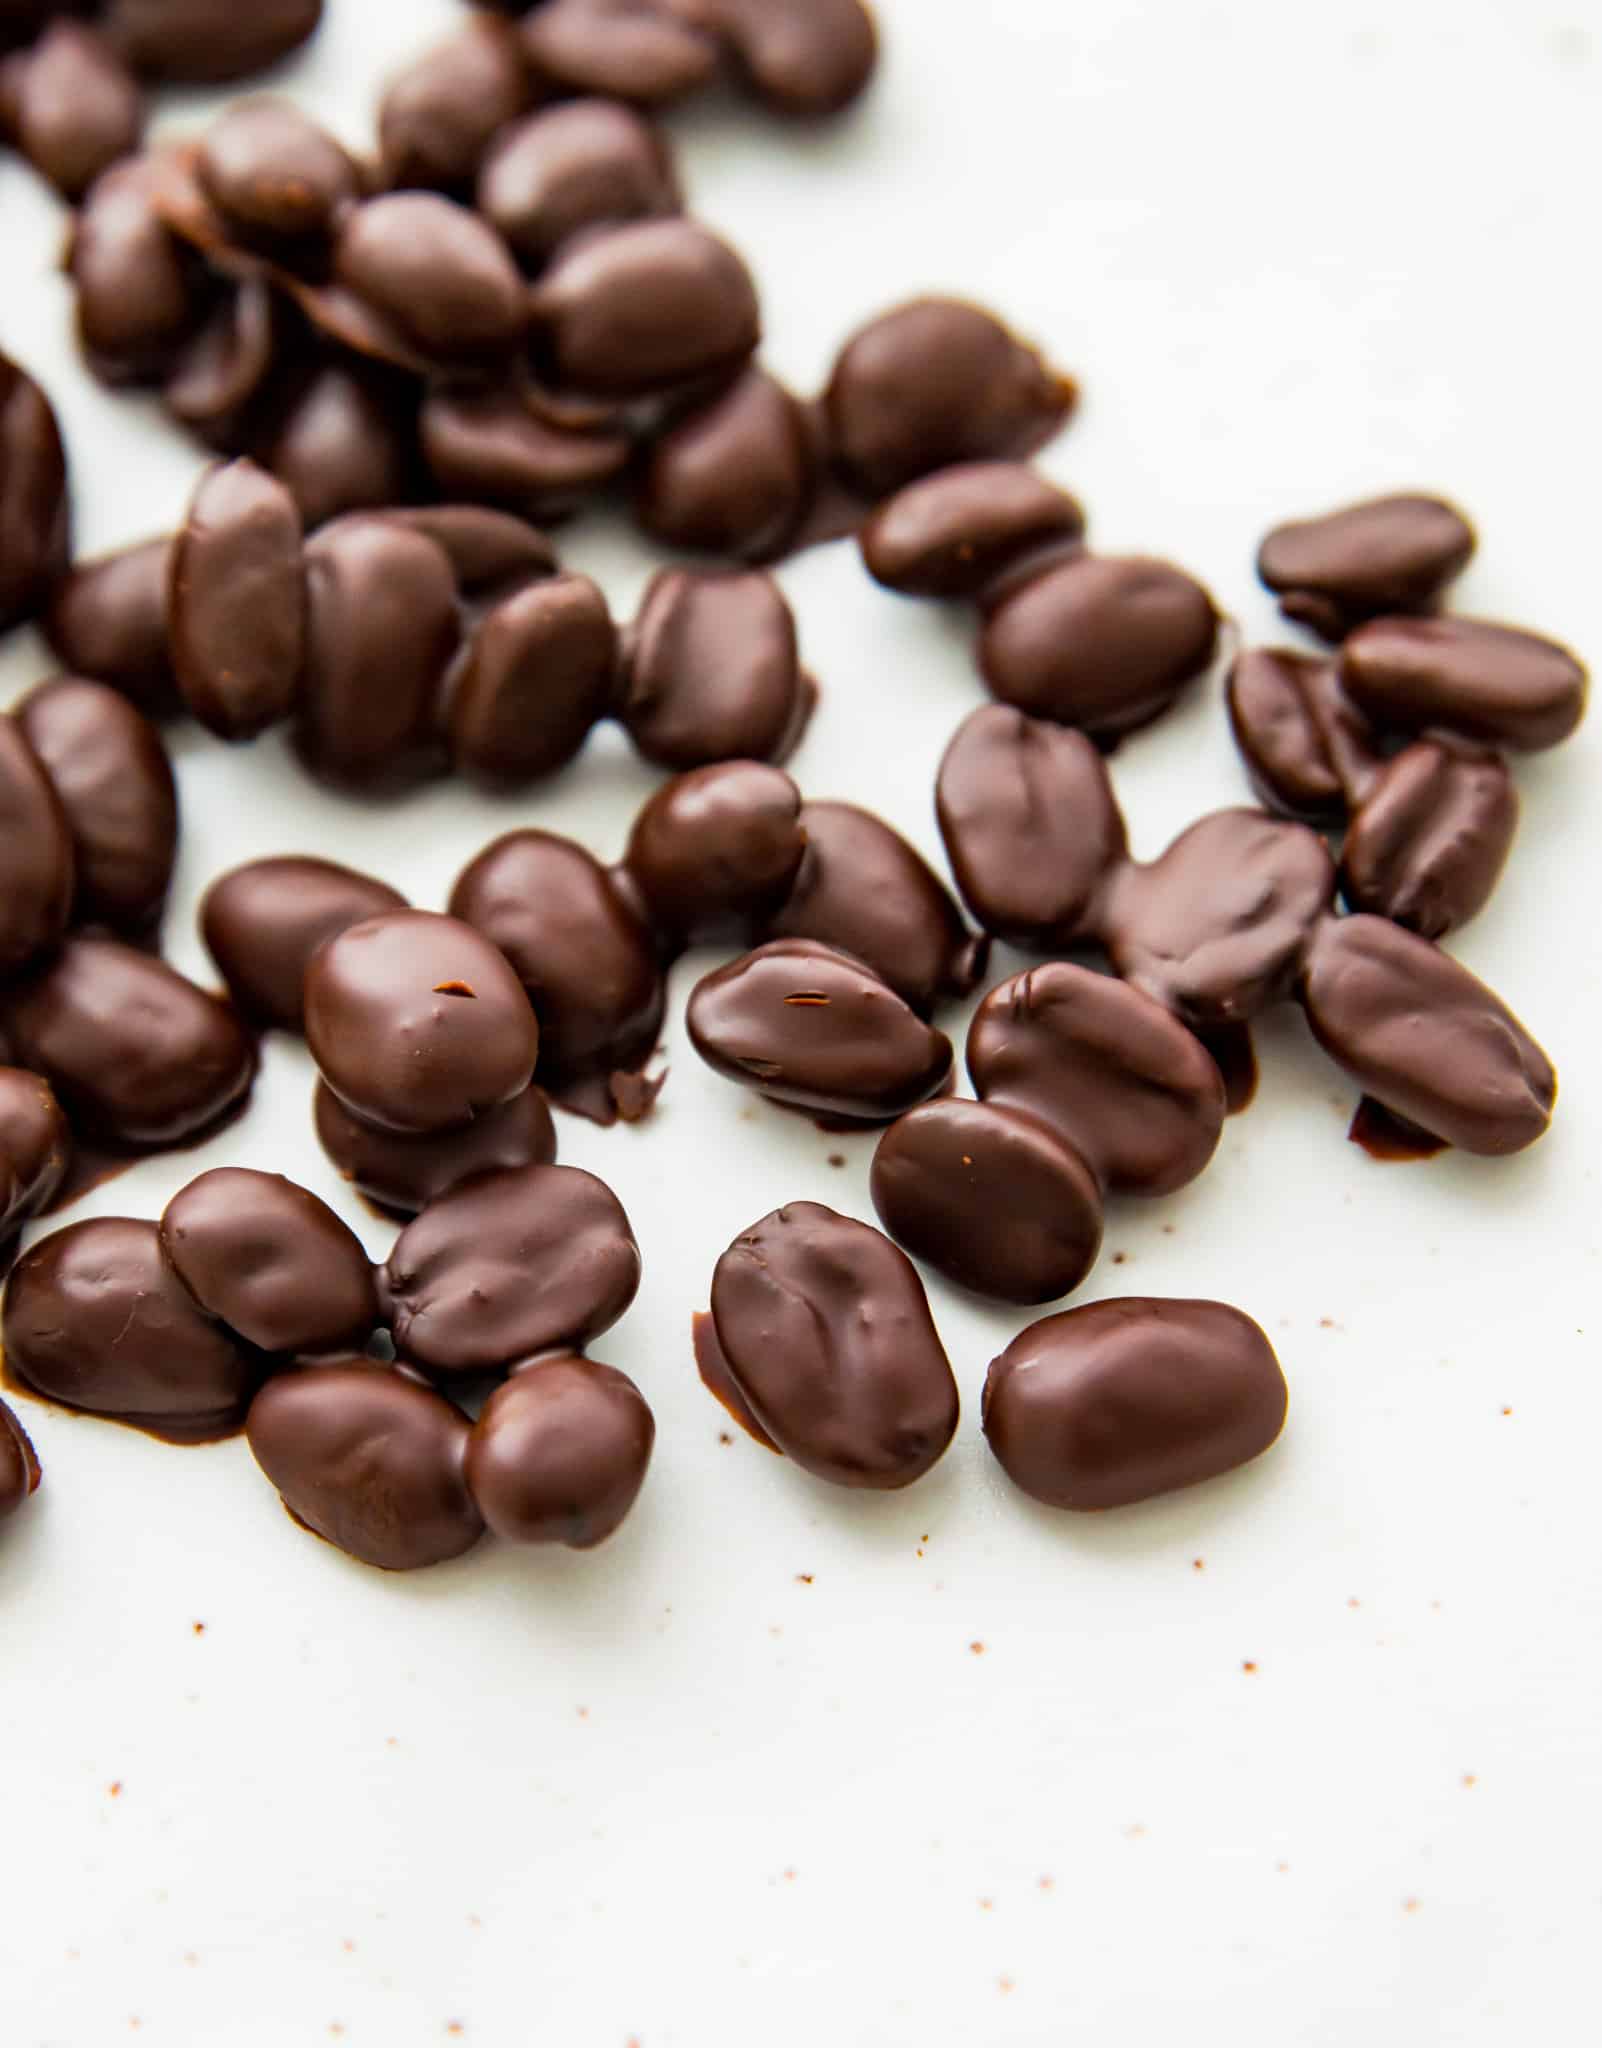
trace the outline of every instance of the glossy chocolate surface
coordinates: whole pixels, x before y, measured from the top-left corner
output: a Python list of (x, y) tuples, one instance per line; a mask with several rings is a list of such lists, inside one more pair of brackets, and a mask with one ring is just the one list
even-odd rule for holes
[(261, 452), (261, 460), (293, 492), (308, 532), (354, 509), (392, 506), (410, 493), (414, 450), (415, 399), (402, 400), (399, 388), (375, 370), (334, 358), (313, 367), (299, 384)]
[(469, 194), (481, 160), (496, 132), (522, 112), (533, 90), (526, 57), (518, 31), (486, 10), (476, 10), (460, 27), (431, 47), (390, 82), (380, 103), (378, 127), (384, 171), (392, 186), (433, 188), (458, 197)]
[(63, 1181), (71, 1158), (72, 1140), (67, 1120), (47, 1080), (30, 1070), (0, 1065), (0, 1242), (22, 1222), (46, 1209)]
[(692, 770), (665, 783), (639, 812), (630, 836), (623, 863), (658, 933), (674, 948), (722, 939), (749, 940), (789, 895), (806, 846), (800, 790), (783, 770), (760, 762), (732, 761)]
[(1342, 849), (1340, 883), (1342, 896), (1352, 910), (1386, 916), (1427, 938), (1437, 940), (1470, 920), (1489, 900), (1512, 847), (1519, 816), (1518, 792), (1500, 756), (1443, 740), (1419, 740), (1394, 757), (1378, 775), (1350, 823)]
[(1286, 1416), (1288, 1391), (1274, 1351), (1257, 1323), (1221, 1302), (1136, 1298), (1100, 1302), (1043, 1319), (1024, 1332), (991, 1364), (983, 1392), (983, 1426), (992, 1451), (1017, 1487), (1049, 1506), (1096, 1511), (1128, 1505), (1218, 1476), (1262, 1454), (1279, 1437)]
[(1370, 617), (1432, 611), (1475, 552), (1475, 530), (1457, 509), (1437, 496), (1398, 494), (1361, 502), (1318, 517), (1286, 523), (1270, 531), (1259, 550), (1258, 572), (1264, 584), (1278, 595), (1284, 615), (1335, 643)]
[(547, 90), (599, 95), (648, 106), (669, 104), (697, 90), (712, 78), (718, 58), (717, 44), (651, 0), (547, 0), (526, 18), (523, 42), (537, 78)]
[(438, 385), (425, 396), (418, 419), (422, 453), (437, 487), (445, 493), (494, 503), (531, 520), (555, 518), (571, 511), (627, 467), (632, 447), (626, 435), (601, 428), (577, 427), (544, 416), (529, 389), (514, 379), (510, 383)]
[(263, 409), (270, 404), (279, 352), (287, 345), (290, 324), (287, 312), (263, 278), (247, 277), (233, 287), (224, 286), (211, 312), (175, 352), (162, 386), (162, 401), (168, 413), (207, 446), (225, 454), (242, 454), (253, 445)]
[(466, 1464), (467, 1484), (490, 1529), (506, 1541), (537, 1544), (558, 1543), (576, 1549), (591, 1549), (615, 1532), (632, 1507), (645, 1478), (655, 1438), (654, 1415), (632, 1380), (609, 1365), (578, 1356), (557, 1356), (526, 1366), (491, 1394), (470, 1435)]
[(864, 563), (874, 580), (904, 595), (975, 600), (1024, 562), (1044, 566), (1082, 541), (1085, 525), (1083, 509), (1073, 497), (1024, 463), (999, 461), (958, 464), (906, 486), (879, 506), (858, 537)]
[(149, 715), (163, 716), (178, 703), (168, 650), (166, 611), (171, 539), (165, 536), (77, 564), (57, 586), (44, 622), (45, 634), (67, 671), (109, 684)]
[(610, 704), (617, 654), (617, 634), (603, 593), (587, 576), (558, 574), (530, 584), (504, 599), (477, 622), (448, 684), (445, 720), (454, 767), (491, 787), (515, 787), (555, 772), (572, 760)]
[(793, 747), (808, 706), (793, 613), (776, 583), (762, 571), (711, 572), (662, 570), (652, 580), (624, 643), (617, 712), (639, 751), (649, 760), (677, 771), (731, 759), (779, 760)]
[(41, 1473), (36, 1453), (24, 1427), (14, 1412), (4, 1401), (0, 1399), (0, 1524), (17, 1512), (40, 1484)]
[(41, 387), (18, 365), (0, 353), (0, 632), (43, 609), (67, 568), (70, 519), (66, 458), (53, 408)]
[(1568, 648), (1521, 629), (1461, 618), (1387, 618), (1373, 621), (1349, 637), (1342, 650), (1339, 676), (1348, 695), (1380, 728), (1410, 732), (1438, 726), (1466, 739), (1523, 750), (1540, 750), (1567, 740), (1583, 718), (1588, 692), (1588, 674)]
[(670, 147), (663, 132), (631, 109), (608, 99), (579, 99), (539, 109), (497, 135), (479, 170), (475, 203), (530, 271), (538, 271), (567, 238), (585, 229), (677, 213), (682, 202)]
[(738, 1392), (773, 1445), (816, 1477), (847, 1487), (888, 1490), (912, 1485), (938, 1461), (956, 1432), (959, 1393), (915, 1267), (880, 1232), (814, 1202), (788, 1203), (743, 1232), (716, 1263), (710, 1303), (718, 1348)]
[(612, 1325), (631, 1303), (639, 1285), (640, 1255), (628, 1218), (609, 1187), (579, 1168), (544, 1165), (475, 1175), (438, 1198), (401, 1232), (385, 1270), (395, 1344), (402, 1358), (442, 1378), (505, 1371), (546, 1351), (581, 1348)]
[(199, 917), (203, 937), (239, 1009), (255, 1021), (299, 1033), (303, 1027), (303, 984), (307, 963), (324, 942), (355, 924), (407, 906), (402, 896), (383, 882), (331, 862), (304, 856), (287, 856), (246, 863), (213, 881), (201, 903)]
[(21, 969), (63, 936), (72, 905), (75, 885), (74, 851), (68, 821), (56, 791), (15, 717), (0, 713), (0, 976)]
[(704, 407), (692, 411), (649, 445), (641, 464), (635, 501), (637, 522), (651, 538), (667, 546), (759, 562), (779, 556), (803, 523), (817, 486), (817, 457), (805, 410), (791, 392), (760, 367), (752, 367)]
[(201, 306), (193, 262), (162, 220), (153, 201), (158, 159), (147, 153), (117, 161), (95, 181), (73, 223), (68, 248), (68, 270), (76, 293), (75, 309), (80, 342), (95, 374), (113, 384), (145, 382), (165, 377), (176, 351), (194, 329)]
[(555, 1163), (558, 1143), (549, 1104), (543, 1090), (536, 1085), (458, 1130), (414, 1136), (383, 1130), (352, 1114), (321, 1080), (314, 1093), (314, 1122), (320, 1144), (337, 1169), (370, 1203), (387, 1213), (410, 1218), (460, 1181), (481, 1172)]
[(795, 117), (819, 117), (839, 112), (862, 94), (875, 68), (879, 45), (873, 15), (861, 0), (665, 0), (672, 13), (718, 34), (730, 52), (742, 82), (754, 96), (778, 113)]
[(1305, 823), (1322, 826), (1340, 823), (1361, 801), (1385, 762), (1378, 738), (1341, 686), (1336, 662), (1278, 647), (1242, 651), (1231, 667), (1225, 695), (1235, 740), (1256, 794), (1267, 808)]
[(432, 192), (399, 192), (376, 197), (348, 211), (339, 228), (332, 257), (334, 279), (399, 333), (405, 345), (445, 362), (503, 355), (518, 341), (525, 324), (524, 298), (517, 268), (502, 238), (476, 213)]
[(280, 61), (312, 35), (322, 19), (323, 0), (257, 0), (247, 9), (219, 7), (214, 0), (104, 0), (102, 12), (105, 31), (140, 73), (156, 79), (198, 83), (224, 83), (249, 76)]
[(1096, 1176), (1074, 1148), (1049, 1125), (1014, 1107), (949, 1098), (926, 1103), (898, 1119), (882, 1137), (873, 1161), (871, 1187), (874, 1206), (886, 1230), (902, 1247), (960, 1285), (989, 1298), (1024, 1305), (1040, 1304), (1071, 1292), (1088, 1275), (1101, 1249), (1103, 1222), (1101, 1194)]
[(404, 909), (364, 920), (327, 941), (308, 962), (304, 987), (305, 1033), (313, 1056), (330, 1088), (357, 1114), (386, 1129), (412, 1134), (454, 1129), (520, 1094), (532, 1080), (540, 1037), (534, 1011), (506, 956), (470, 926), (453, 917)]
[(16, 68), (7, 123), (22, 154), (70, 202), (79, 200), (102, 171), (138, 146), (145, 113), (138, 83), (109, 42), (86, 23), (59, 18), (53, 21)]

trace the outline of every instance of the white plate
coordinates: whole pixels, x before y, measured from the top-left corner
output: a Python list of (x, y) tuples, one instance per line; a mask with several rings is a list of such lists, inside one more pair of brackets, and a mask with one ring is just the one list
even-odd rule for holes
[[(1118, 1208), (1086, 1298), (1127, 1290), (1220, 1295), (1265, 1323), (1293, 1384), (1289, 1434), (1268, 1461), (1213, 1487), (1100, 1520), (1053, 1517), (1010, 1492), (977, 1434), (984, 1366), (1023, 1320), (930, 1289), (967, 1404), (959, 1443), (928, 1482), (899, 1498), (845, 1497), (737, 1441), (694, 1377), (687, 1326), (730, 1235), (784, 1198), (817, 1197), (864, 1216), (870, 1141), (827, 1138), (712, 1079), (683, 1045), (678, 972), (661, 1113), (638, 1131), (561, 1122), (562, 1155), (614, 1181), (645, 1247), (644, 1290), (601, 1354), (638, 1377), (659, 1413), (659, 1456), (638, 1513), (597, 1556), (480, 1554), (409, 1581), (368, 1573), (295, 1530), (241, 1445), (185, 1452), (29, 1405), (48, 1484), (3, 1546), (0, 2039), (9, 2048), (478, 2044), (478, 2048), (1015, 2048), (1015, 2044), (1577, 2042), (1591, 2035), (1599, 1814), (1598, 1235), (1597, 731), (1520, 767), (1526, 823), (1508, 878), (1456, 949), (1527, 1017), (1566, 1079), (1552, 1138), (1520, 1160), (1378, 1167), (1343, 1139), (1354, 1093), (1286, 1014), (1262, 1032), (1263, 1092), (1201, 1184), (1166, 1205)], [(778, 370), (811, 385), (855, 321), (920, 288), (989, 298), (1085, 378), (1084, 414), (1045, 465), (1083, 494), (1103, 545), (1169, 553), (1204, 576), (1253, 637), (1278, 631), (1250, 563), (1267, 524), (1383, 486), (1443, 487), (1483, 523), (1461, 604), (1596, 648), (1598, 42), (1575, 6), (1136, 0), (1098, 10), (1054, 0), (882, 0), (888, 60), (871, 106), (815, 135), (729, 110), (677, 119), (693, 203), (756, 263)], [(205, 973), (192, 910), (209, 875), (253, 854), (316, 849), (377, 870), (429, 905), (492, 832), (533, 819), (614, 853), (651, 776), (609, 739), (550, 790), (495, 806), (450, 786), (383, 809), (313, 795), (274, 739), (237, 753), (189, 730), (178, 736), (186, 837), (168, 937), (178, 964)], [(795, 770), (808, 792), (870, 802), (939, 858), (929, 792), (945, 738), (978, 698), (961, 621), (880, 593), (842, 545), (783, 571), (825, 699)], [(64, 415), (86, 552), (171, 525), (199, 459), (146, 408), (97, 390), (72, 358), (55, 207), (11, 160), (0, 169), (0, 342), (40, 374)], [(298, 1174), (386, 1248), (310, 1141), (306, 1056), (275, 1042), (252, 1116), (199, 1157), (148, 1164), (83, 1205), (150, 1215), (200, 1164), (237, 1159)], [(1116, 758), (1140, 852), (1244, 789), (1215, 686)], [(361, 139), (380, 75), (458, 16), (450, 0), (333, 0), (324, 39), (288, 76), (305, 103)], [(650, 562), (624, 535), (575, 529), (563, 547), (627, 608)], [(20, 635), (0, 655), (0, 702), (44, 672), (39, 643)]]

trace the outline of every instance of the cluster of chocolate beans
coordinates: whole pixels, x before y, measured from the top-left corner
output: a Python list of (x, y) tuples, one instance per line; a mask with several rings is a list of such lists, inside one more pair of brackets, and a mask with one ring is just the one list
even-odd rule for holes
[[(943, 1456), (959, 1424), (958, 1388), (913, 1263), (877, 1229), (804, 1201), (775, 1210), (738, 1237), (714, 1267), (709, 1311), (693, 1318), (692, 1342), (703, 1383), (754, 1439), (827, 1482), (857, 1489), (896, 1490), (918, 1481)], [(1055, 1508), (1094, 1510), (1129, 1504), (1221, 1475), (1267, 1451), (1284, 1428), (1288, 1397), (1280, 1366), (1263, 1331), (1242, 1314), (1217, 1302), (1138, 1299), (1112, 1300), (1049, 1317), (1027, 1328), (990, 1366), (983, 1394), (983, 1426), (992, 1451), (1019, 1489)]]
[[(471, 1177), (403, 1229), (385, 1265), (375, 1268), (351, 1230), (315, 1196), (284, 1177), (233, 1167), (206, 1172), (174, 1197), (158, 1222), (108, 1216), (70, 1225), (31, 1245), (10, 1276), (0, 1328), (11, 1379), (37, 1396), (181, 1443), (245, 1432), (257, 1460), (298, 1522), (364, 1562), (394, 1571), (427, 1566), (466, 1552), (488, 1528), (509, 1541), (591, 1547), (615, 1531), (640, 1491), (655, 1438), (651, 1410), (628, 1377), (584, 1354), (627, 1308), (639, 1286), (640, 1255), (625, 1212), (604, 1183), (572, 1167), (540, 1166)], [(0, 1515), (16, 1502), (7, 1414), (0, 1408)], [(457, 1405), (494, 1384), (473, 1420)]]
[(0, 140), (11, 145), (70, 202), (78, 202), (102, 173), (139, 147), (145, 120), (145, 83), (227, 83), (275, 65), (309, 38), (320, 23), (324, 0), (272, 0), (241, 11), (198, 0), (8, 0), (0, 20)]

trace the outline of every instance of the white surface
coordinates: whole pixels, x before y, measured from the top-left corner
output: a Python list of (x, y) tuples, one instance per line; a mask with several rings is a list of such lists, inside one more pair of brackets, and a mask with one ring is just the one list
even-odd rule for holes
[[(710, 1078), (683, 1046), (676, 975), (669, 1087), (655, 1122), (604, 1134), (564, 1118), (562, 1156), (609, 1176), (632, 1211), (647, 1259), (640, 1301), (599, 1351), (638, 1377), (659, 1413), (659, 1456), (638, 1513), (592, 1558), (492, 1549), (410, 1581), (370, 1574), (296, 1532), (240, 1445), (181, 1452), (29, 1405), (48, 1485), (3, 1545), (0, 2039), (10, 2048), (479, 2044), (479, 2048), (1013, 2048), (1030, 2043), (1469, 2044), (1589, 2039), (1599, 1908), (1598, 1198), (1597, 729), (1523, 768), (1525, 832), (1495, 903), (1457, 946), (1548, 1043), (1566, 1083), (1551, 1140), (1519, 1161), (1378, 1168), (1343, 1140), (1353, 1094), (1289, 1015), (1262, 1032), (1264, 1090), (1203, 1181), (1175, 1202), (1113, 1213), (1106, 1259), (1084, 1292), (1215, 1293), (1263, 1320), (1293, 1383), (1290, 1432), (1270, 1460), (1217, 1486), (1104, 1519), (1057, 1518), (1009, 1492), (976, 1428), (984, 1366), (1023, 1320), (931, 1291), (967, 1404), (960, 1441), (930, 1480), (903, 1497), (845, 1497), (721, 1432), (689, 1359), (688, 1319), (729, 1236), (782, 1199), (815, 1196), (864, 1216), (870, 1141), (827, 1138)], [(780, 371), (813, 382), (853, 322), (919, 287), (987, 296), (1085, 377), (1083, 417), (1045, 460), (1086, 498), (1101, 543), (1173, 553), (1260, 637), (1275, 629), (1250, 561), (1269, 522), (1386, 485), (1441, 486), (1480, 516), (1484, 545), (1460, 601), (1598, 650), (1595, 229), (1602, 38), (1595, 1), (1417, 0), (1398, 6), (882, 0), (888, 59), (871, 109), (812, 139), (743, 113), (679, 119), (692, 200), (753, 257)], [(450, 787), (380, 810), (311, 795), (274, 741), (239, 754), (188, 731), (179, 740), (186, 835), (169, 946), (202, 973), (192, 906), (211, 872), (257, 853), (317, 849), (378, 870), (430, 905), (491, 832), (532, 819), (613, 852), (652, 778), (610, 740), (549, 792), (494, 807)], [(783, 572), (826, 697), (795, 770), (807, 791), (875, 803), (938, 858), (929, 791), (945, 738), (978, 698), (958, 623), (879, 593), (840, 546)], [(68, 429), (86, 552), (172, 524), (199, 463), (175, 433), (92, 386), (71, 358), (54, 207), (11, 161), (0, 168), (0, 342), (42, 374)], [(305, 1055), (275, 1043), (252, 1117), (201, 1157), (154, 1163), (84, 1205), (149, 1214), (204, 1162), (242, 1160), (298, 1174), (386, 1248), (311, 1143)], [(1215, 688), (1118, 756), (1115, 775), (1141, 852), (1243, 789)], [(381, 73), (457, 15), (449, 0), (334, 0), (323, 44), (290, 75), (308, 104), (360, 138)], [(627, 607), (649, 563), (623, 536), (576, 530), (563, 545)], [(26, 635), (0, 653), (0, 702), (43, 672)]]

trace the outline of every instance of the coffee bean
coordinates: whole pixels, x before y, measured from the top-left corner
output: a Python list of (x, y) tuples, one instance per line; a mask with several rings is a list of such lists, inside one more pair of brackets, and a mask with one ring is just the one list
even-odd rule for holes
[(652, 443), (643, 460), (635, 502), (637, 522), (650, 537), (667, 546), (717, 553), (756, 563), (780, 555), (804, 520), (816, 487), (817, 457), (806, 414), (796, 398), (765, 371), (753, 367), (705, 407), (692, 411)]
[(666, 782), (638, 813), (623, 864), (643, 899), (654, 927), (674, 949), (729, 938), (748, 944), (789, 893), (805, 849), (800, 790), (783, 771), (763, 763), (736, 761), (696, 769)]
[(560, 1543), (576, 1549), (592, 1549), (616, 1531), (632, 1507), (645, 1478), (656, 1434), (652, 1412), (632, 1380), (612, 1367), (579, 1356), (559, 1356), (527, 1366), (492, 1393), (471, 1433), (466, 1458), (467, 1483), (490, 1529), (505, 1540), (522, 1543)]
[(1527, 631), (1470, 620), (1385, 618), (1361, 627), (1344, 645), (1340, 665), (1341, 684), (1359, 708), (1384, 730), (1411, 732), (1440, 726), (1466, 739), (1524, 750), (1537, 750), (1559, 744), (1573, 733), (1584, 715), (1588, 686), (1587, 672), (1566, 648)]
[(499, 131), (478, 173), (476, 204), (529, 270), (537, 272), (566, 240), (582, 230), (680, 212), (681, 194), (668, 141), (659, 129), (628, 108), (606, 99), (582, 99), (539, 110)]
[(195, 169), (200, 185), (235, 235), (277, 252), (285, 244), (328, 236), (340, 212), (360, 198), (361, 178), (354, 161), (333, 137), (286, 99), (265, 97), (235, 102), (210, 124), (200, 143)]
[(397, 192), (369, 200), (346, 213), (334, 243), (333, 277), (399, 332), (405, 342), (427, 356), (448, 361), (503, 355), (516, 344), (524, 328), (523, 288), (515, 265), (502, 238), (478, 215), (433, 192)]
[(66, 262), (74, 288), (79, 338), (93, 373), (110, 384), (136, 383), (162, 379), (199, 320), (203, 306), (191, 258), (164, 223), (154, 201), (161, 160), (151, 152), (116, 163), (95, 181), (73, 223)]
[(67, 1120), (47, 1080), (28, 1069), (0, 1066), (0, 1190), (0, 1243), (13, 1234), (20, 1224), (46, 1209), (59, 1191), (72, 1157), (72, 1136)]
[(445, 716), (454, 767), (490, 787), (516, 787), (553, 773), (572, 760), (610, 703), (618, 640), (603, 594), (587, 576), (559, 575), (527, 586), (487, 613), (477, 624), (450, 681)]
[(303, 982), (307, 963), (325, 942), (355, 924), (390, 911), (406, 908), (405, 899), (385, 883), (330, 862), (306, 857), (283, 857), (252, 862), (231, 870), (212, 883), (201, 903), (199, 917), (203, 937), (238, 1008), (259, 1023), (299, 1033), (303, 1027)]
[(0, 713), (0, 976), (20, 970), (58, 941), (66, 930), (75, 888), (74, 852), (69, 824), (53, 785), (15, 718)]
[(219, 8), (214, 0), (102, 0), (103, 27), (113, 43), (142, 75), (156, 79), (198, 83), (224, 83), (243, 78), (279, 62), (313, 35), (322, 18), (323, 0), (257, 0), (249, 10)]
[(143, 102), (137, 82), (108, 41), (89, 26), (59, 18), (51, 23), (19, 68), (10, 124), (21, 153), (70, 203), (80, 200), (103, 171), (138, 147), (143, 125)]
[(180, 704), (167, 650), (166, 605), (172, 540), (165, 536), (77, 564), (57, 586), (44, 622), (45, 634), (67, 671), (111, 685), (147, 714), (161, 718)]
[(380, 372), (332, 361), (314, 369), (295, 389), (260, 451), (261, 461), (292, 491), (307, 531), (322, 527), (342, 514), (370, 507), (390, 507), (409, 495), (415, 436), (416, 400)]
[(168, 623), (170, 655), (181, 692), (191, 712), (213, 733), (232, 742), (251, 738), (287, 717), (294, 707), (305, 656), (306, 598), (300, 513), (288, 488), (247, 459), (213, 468), (200, 480), (174, 544), (169, 569)]
[(1519, 797), (1501, 757), (1444, 741), (1420, 740), (1395, 757), (1376, 778), (1350, 824), (1341, 856), (1341, 893), (1351, 909), (1386, 916), (1429, 939), (1439, 939), (1468, 921), (1489, 901), (1512, 845), (1518, 822)]
[(432, 188), (456, 197), (468, 197), (479, 166), (496, 133), (520, 116), (535, 90), (520, 36), (511, 25), (480, 9), (459, 28), (402, 71), (387, 88), (380, 105), (378, 127), (384, 169), (391, 186)]
[(0, 353), (0, 633), (35, 614), (49, 602), (67, 570), (70, 534), (70, 508), (65, 454), (53, 408), (40, 386), (14, 362)]
[(1279, 596), (1283, 614), (1335, 643), (1368, 619), (1382, 615), (1432, 611), (1475, 552), (1474, 529), (1457, 509), (1438, 497), (1400, 493), (1351, 505), (1329, 514), (1276, 527), (1265, 539), (1258, 555), (1258, 572), (1265, 585)]
[(1045, 567), (1072, 551), (1084, 535), (1084, 513), (1076, 500), (1024, 463), (999, 461), (958, 464), (910, 484), (880, 505), (858, 536), (865, 565), (876, 581), (902, 594), (938, 598), (979, 598), (1024, 563)]
[(523, 29), (524, 44), (536, 75), (548, 89), (601, 96), (644, 105), (664, 105), (682, 98), (706, 85), (717, 68), (717, 44), (647, 0), (549, 0), (528, 17)]
[(319, 1142), (341, 1175), (384, 1212), (410, 1218), (463, 1179), (487, 1171), (555, 1163), (558, 1142), (547, 1098), (539, 1087), (531, 1086), (510, 1101), (484, 1113), (459, 1130), (413, 1136), (382, 1130), (353, 1115), (321, 1080), (314, 1094), (314, 1118)]
[(1343, 691), (1335, 662), (1277, 647), (1246, 650), (1233, 663), (1225, 690), (1233, 733), (1256, 794), (1268, 809), (1313, 825), (1339, 824), (1361, 801), (1384, 764), (1378, 737)]
[(742, 81), (757, 98), (778, 113), (800, 117), (836, 114), (862, 94), (877, 64), (878, 42), (873, 16), (861, 0), (665, 0), (672, 13), (721, 37), (731, 49)]

